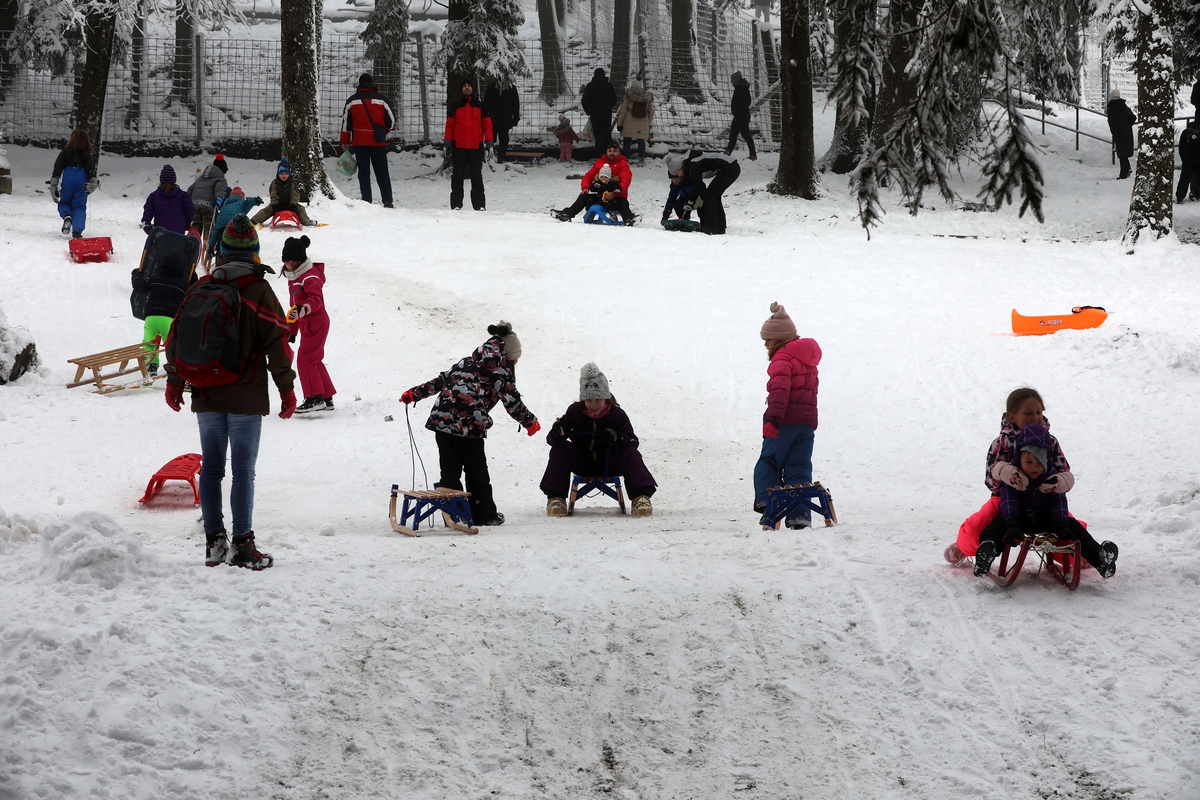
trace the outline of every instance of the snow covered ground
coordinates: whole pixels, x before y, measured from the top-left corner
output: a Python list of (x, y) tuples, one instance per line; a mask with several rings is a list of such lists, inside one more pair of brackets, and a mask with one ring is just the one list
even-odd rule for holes
[[(1078, 153), (1047, 139), (1047, 223), (958, 210), (934, 198), (916, 219), (897, 207), (868, 242), (838, 177), (816, 203), (767, 195), (774, 157), (749, 163), (728, 197), (729, 236), (667, 234), (654, 225), (667, 182), (659, 162), (634, 172), (633, 201), (648, 223), (630, 230), (557, 223), (543, 210), (568, 203), (578, 186), (558, 164), (488, 174), (488, 212), (449, 212), (447, 180), (430, 176), (436, 160), (393, 155), (397, 210), (345, 199), (315, 204), (312, 256), (326, 262), (333, 327), (326, 359), (339, 391), (336, 413), (264, 423), (254, 529), (277, 565), (265, 573), (202, 566), (203, 536), (185, 487), (149, 509), (136, 504), (151, 473), (172, 457), (199, 449), (193, 415), (168, 411), (157, 389), (102, 396), (63, 388), (74, 372), (65, 359), (140, 340), (126, 300), (143, 238), (136, 221), (162, 161), (104, 157), (104, 187), (90, 200), (88, 233), (113, 237), (117, 256), (108, 264), (71, 264), (44, 183), (55, 153), (10, 147), (17, 194), (0, 197), (0, 305), (36, 338), (44, 366), (0, 392), (0, 601), (0, 798), (729, 798), (1186, 798), (1200, 795), (1200, 471), (1198, 247), (1171, 239), (1126, 255), (1119, 238), (1130, 189), (1099, 149)], [(401, 392), (470, 353), (498, 318), (513, 321), (524, 343), (518, 386), (545, 425), (576, 398), (578, 367), (595, 359), (632, 419), (660, 488), (651, 520), (621, 518), (608, 503), (589, 499), (573, 519), (547, 520), (538, 484), (548, 448), (499, 413), (488, 447), (498, 504), (509, 521), (474, 538), (437, 532), (415, 540), (391, 533), (386, 518), (389, 485), (414, 482)], [(1071, 509), (1122, 548), (1117, 575), (1105, 582), (1089, 570), (1075, 593), (1030, 570), (1007, 591), (941, 559), (961, 520), (984, 501), (983, 462), (1009, 390), (1034, 385), (1078, 478)], [(766, 362), (757, 331), (774, 299), (824, 348), (814, 471), (833, 494), (841, 524), (803, 532), (761, 532), (751, 511), (750, 473), (759, 448)], [(1027, 339), (1009, 334), (1009, 312), (1060, 313), (1084, 303), (1113, 312), (1102, 328)], [(252, 193), (264, 192), (274, 166), (235, 160), (229, 177)], [(438, 461), (423, 402), (411, 420), (431, 481)], [(1182, 232), (1200, 228), (1200, 203), (1177, 210)], [(277, 264), (283, 234), (263, 233), (265, 261)], [(201, 163), (174, 161), (183, 183)]]

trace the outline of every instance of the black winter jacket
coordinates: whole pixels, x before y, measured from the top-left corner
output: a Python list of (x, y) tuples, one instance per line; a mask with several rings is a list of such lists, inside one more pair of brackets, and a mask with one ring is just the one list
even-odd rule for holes
[(1117, 155), (1123, 158), (1128, 158), (1133, 155), (1135, 148), (1133, 126), (1137, 124), (1137, 117), (1122, 98), (1109, 101), (1107, 109), (1108, 123)]
[(748, 120), (751, 114), (751, 108), (752, 100), (749, 82), (744, 79), (735, 87), (731, 103), (731, 109), (732, 115), (735, 120)]
[(488, 88), (485, 98), (485, 104), (490, 114), (494, 128), (507, 130), (513, 128), (521, 118), (519, 93), (514, 85), (502, 90), (494, 85)]
[(89, 179), (95, 179), (96, 175), (95, 165), (90, 152), (76, 150), (69, 148), (63, 148), (55, 162), (52, 173), (52, 179), (59, 179), (66, 167), (78, 167), (84, 169)]
[(611, 83), (607, 77), (594, 77), (592, 81), (588, 83), (584, 90), (582, 102), (584, 112), (590, 117), (609, 117), (617, 103), (617, 95)]
[[(610, 450), (638, 446), (639, 442), (626, 413), (614, 403), (606, 414), (598, 420), (588, 416), (583, 401), (578, 401), (569, 406), (565, 413), (552, 426), (546, 438), (551, 447), (564, 441), (557, 435), (560, 428), (566, 432), (566, 438), (592, 459), (594, 474), (610, 474), (607, 467)], [(617, 443), (613, 444), (606, 430), (614, 430), (619, 434)]]

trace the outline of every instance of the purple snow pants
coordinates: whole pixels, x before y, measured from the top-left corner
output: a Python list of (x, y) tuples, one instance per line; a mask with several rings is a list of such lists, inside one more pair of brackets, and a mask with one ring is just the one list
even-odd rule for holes
[[(572, 473), (586, 477), (594, 477), (605, 471), (603, 461), (598, 467), (588, 451), (568, 441), (552, 446), (547, 466), (540, 485), (541, 490), (549, 497), (566, 498), (569, 493)], [(607, 464), (607, 476), (622, 476), (625, 480), (626, 488), (630, 497), (653, 496), (656, 484), (636, 447), (627, 446), (619, 449), (610, 449)]]

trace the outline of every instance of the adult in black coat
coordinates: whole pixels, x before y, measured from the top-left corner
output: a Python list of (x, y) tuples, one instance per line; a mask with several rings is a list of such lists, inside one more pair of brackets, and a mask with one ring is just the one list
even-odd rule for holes
[(1108, 123), (1112, 137), (1113, 145), (1120, 164), (1120, 171), (1118, 179), (1127, 179), (1131, 173), (1130, 159), (1133, 155), (1135, 150), (1135, 142), (1133, 128), (1137, 123), (1137, 117), (1121, 97), (1119, 90), (1114, 88), (1110, 93), (1107, 109)]
[(617, 103), (617, 95), (603, 68), (597, 68), (594, 72), (593, 79), (585, 86), (581, 100), (582, 109), (589, 117), (593, 130), (597, 153), (604, 154), (611, 140), (612, 112)]
[(1200, 112), (1200, 79), (1194, 85), (1191, 92), (1190, 101), (1199, 114)]
[(497, 160), (502, 163), (506, 160), (510, 131), (521, 120), (519, 94), (515, 85), (503, 89), (494, 83), (489, 86), (484, 99), (485, 104), (491, 116), (496, 140), (496, 150)]
[[(684, 161), (670, 153), (664, 160), (670, 176), (684, 178), (693, 187), (683, 207), (684, 217), (694, 209), (698, 213), (701, 232), (713, 235), (722, 235), (726, 233), (726, 217), (723, 207), (723, 194), (741, 174), (738, 160), (727, 154), (701, 151), (693, 149)], [(674, 198), (669, 196), (665, 215), (669, 213)], [(703, 178), (707, 174), (711, 176), (709, 183), (705, 186)], [(673, 185), (672, 194), (676, 192)]]
[(749, 83), (738, 70), (731, 75), (731, 82), (734, 87), (734, 91), (731, 102), (732, 121), (730, 127), (730, 139), (725, 151), (726, 155), (732, 154), (735, 148), (738, 135), (742, 136), (748, 147), (750, 160), (757, 160), (755, 145), (750, 130), (751, 108), (752, 100)]
[(1181, 160), (1181, 169), (1176, 191), (1176, 202), (1182, 203), (1187, 196), (1190, 184), (1190, 192), (1192, 200), (1200, 199), (1200, 118), (1193, 118), (1186, 129), (1181, 133), (1179, 141), (1179, 148)]

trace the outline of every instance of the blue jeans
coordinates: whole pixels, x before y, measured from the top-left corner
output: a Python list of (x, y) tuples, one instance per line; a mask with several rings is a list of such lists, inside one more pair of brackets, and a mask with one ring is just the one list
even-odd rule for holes
[(220, 533), (224, 527), (222, 505), (222, 483), (224, 476), (227, 449), (231, 451), (232, 480), (230, 502), (232, 518), (232, 537), (236, 539), (252, 533), (255, 468), (259, 447), (262, 422), (262, 416), (216, 412), (199, 412), (197, 416), (200, 434), (202, 457), (202, 469), (199, 482), (201, 506), (206, 536)]
[(623, 147), (624, 155), (628, 160), (630, 157), (632, 143), (636, 140), (638, 147), (639, 159), (645, 159), (646, 139), (637, 139), (635, 140), (628, 137), (624, 137), (623, 142)]
[[(755, 507), (766, 505), (768, 489), (785, 484), (808, 483), (812, 481), (812, 455), (815, 431), (813, 427), (801, 424), (779, 425), (779, 435), (775, 438), (764, 438), (760, 457), (754, 469)], [(806, 510), (801, 516), (809, 517)]]
[(370, 203), (372, 199), (372, 192), (370, 172), (373, 167), (383, 203), (388, 204), (393, 203), (393, 196), (388, 164), (386, 146), (355, 146), (354, 155), (357, 163), (361, 197), (363, 201)]
[(85, 185), (87, 181), (87, 172), (81, 167), (66, 167), (61, 176), (59, 208), (60, 219), (70, 215), (72, 219), (72, 233), (81, 232), (85, 229), (86, 221), (86, 209), (88, 196), (85, 190)]

